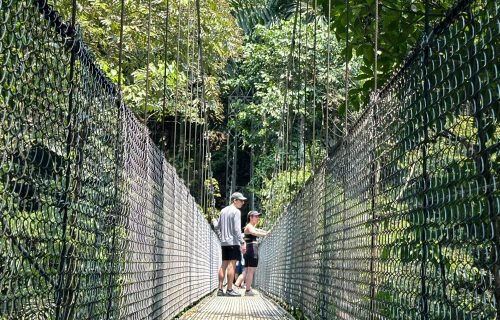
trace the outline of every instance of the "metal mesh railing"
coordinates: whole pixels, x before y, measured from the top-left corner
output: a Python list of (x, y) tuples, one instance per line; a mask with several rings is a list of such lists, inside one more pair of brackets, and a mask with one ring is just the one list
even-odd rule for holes
[(261, 245), (261, 262), (257, 271), (256, 282), (259, 288), (292, 307), (300, 309), (309, 319), (499, 319), (500, 285), (499, 257), (500, 155), (499, 99), (500, 87), (498, 56), (500, 30), (498, 2), (481, 0), (471, 3), (462, 1), (450, 15), (425, 38), (421, 47), (415, 50), (402, 69), (374, 99), (333, 155), (314, 176), (287, 210)]
[(181, 180), (151, 140), (147, 131), (121, 102), (119, 93), (97, 66), (72, 26), (65, 23), (44, 1), (9, 1), (0, 5), (0, 315), (0, 319), (121, 319), (172, 318), (190, 304), (215, 289), (220, 258), (219, 241)]

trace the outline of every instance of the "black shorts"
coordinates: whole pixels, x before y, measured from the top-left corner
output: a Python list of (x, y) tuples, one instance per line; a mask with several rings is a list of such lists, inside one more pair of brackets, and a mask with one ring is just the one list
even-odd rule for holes
[(238, 245), (234, 246), (222, 246), (222, 260), (240, 260), (241, 256), (240, 246)]
[(248, 249), (247, 250), (244, 256), (245, 262), (245, 267), (257, 267), (259, 258), (258, 255), (258, 245), (255, 243), (247, 243), (246, 248)]

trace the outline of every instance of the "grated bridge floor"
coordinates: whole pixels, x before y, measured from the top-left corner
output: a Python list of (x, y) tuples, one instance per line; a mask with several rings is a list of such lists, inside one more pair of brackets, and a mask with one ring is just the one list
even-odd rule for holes
[(221, 319), (230, 320), (273, 319), (293, 319), (292, 316), (274, 302), (265, 297), (258, 291), (254, 290), (256, 295), (251, 297), (244, 296), (244, 290), (238, 290), (243, 295), (240, 297), (233, 297), (217, 296), (216, 291), (212, 294), (206, 297), (192, 308), (186, 311), (180, 318), (182, 320), (217, 320)]

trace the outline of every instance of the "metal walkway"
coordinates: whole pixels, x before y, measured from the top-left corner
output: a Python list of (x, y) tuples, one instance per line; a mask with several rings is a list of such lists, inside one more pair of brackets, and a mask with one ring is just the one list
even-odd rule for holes
[[(204, 320), (227, 319), (235, 320), (266, 319), (295, 319), (282, 308), (272, 301), (263, 296), (259, 291), (255, 290), (256, 295), (252, 297), (220, 297), (216, 295), (216, 292), (206, 297), (199, 303), (184, 313), (180, 318), (181, 320), (195, 319)], [(243, 294), (243, 289), (239, 292)]]

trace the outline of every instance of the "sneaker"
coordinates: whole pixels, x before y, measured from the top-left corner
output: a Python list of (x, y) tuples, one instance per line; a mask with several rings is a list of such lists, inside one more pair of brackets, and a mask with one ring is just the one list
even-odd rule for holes
[(217, 296), (224, 296), (225, 295), (223, 289), (218, 289), (217, 294)]
[(241, 296), (241, 294), (233, 290), (227, 290), (225, 295), (228, 296)]
[(254, 296), (256, 295), (253, 290), (249, 290), (245, 291), (245, 296)]

